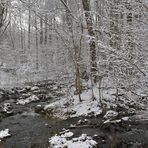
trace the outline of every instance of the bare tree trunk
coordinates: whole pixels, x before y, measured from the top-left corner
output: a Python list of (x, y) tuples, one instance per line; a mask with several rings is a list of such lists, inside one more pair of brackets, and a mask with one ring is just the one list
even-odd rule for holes
[(1, 1), (0, 6), (0, 35), (2, 33), (1, 29), (3, 25), (4, 21), (3, 19), (4, 19), (5, 8), (4, 7), (4, 1)]
[[(20, 34), (21, 34), (21, 48), (22, 48), (22, 50), (24, 51), (24, 46), (23, 45), (25, 45), (23, 44), (23, 28), (22, 28), (22, 17), (20, 13)], [(21, 12), (20, 12), (21, 13)]]
[(0, 29), (3, 25), (3, 19), (4, 9), (0, 4)]
[(30, 8), (31, 10), (30, 5), (30, 0), (29, 1), (29, 8), (28, 12), (29, 10), (28, 14), (29, 12), (28, 17), (28, 49), (30, 49), (31, 39), (31, 12)]
[(110, 34), (112, 35), (110, 41), (110, 46), (111, 46), (116, 49), (119, 49), (120, 45), (120, 35), (119, 24), (119, 19), (120, 19), (119, 15), (120, 17), (119, 12), (119, 7), (118, 9), (119, 1), (121, 0), (111, 0), (110, 13)]
[(64, 4), (66, 11), (66, 20), (65, 18), (66, 26), (67, 24), (69, 30), (71, 34), (71, 37), (74, 49), (74, 58), (75, 74), (75, 90), (76, 88), (75, 95), (76, 93), (79, 97), (79, 101), (81, 102), (82, 101), (81, 96), (81, 86), (80, 71), (80, 63), (79, 65), (80, 57), (80, 49), (76, 42), (75, 41), (73, 31), (73, 25), (71, 13), (68, 7), (68, 3), (67, 0), (61, 0), (62, 4)]
[(81, 96), (81, 85), (80, 72), (79, 58), (79, 53), (80, 55), (79, 50), (74, 44), (75, 54), (75, 62), (74, 60), (75, 64), (75, 82), (76, 94), (78, 94), (79, 98), (80, 103), (82, 101)]
[[(110, 32), (111, 36), (110, 41), (110, 46), (117, 50), (120, 50), (121, 43), (120, 32), (121, 28), (119, 28), (120, 19), (119, 8), (120, 10), (119, 3), (120, 5), (120, 0), (111, 0), (110, 3)], [(119, 88), (117, 73), (115, 67), (114, 70), (114, 76), (113, 76), (115, 80), (115, 86), (118, 93), (118, 86)]]
[(133, 22), (132, 13), (132, 7), (130, 3), (131, 2), (125, 4), (128, 6), (126, 6), (127, 8), (127, 15), (126, 13), (127, 21), (128, 28), (127, 35), (128, 42), (127, 49), (129, 54), (128, 55), (129, 60), (132, 62), (133, 58), (133, 51), (134, 47), (133, 38), (133, 33), (132, 26)]
[(36, 70), (40, 69), (39, 68), (39, 59), (38, 48), (39, 50), (38, 45), (38, 33), (37, 20), (36, 13), (35, 16), (35, 24), (36, 34), (35, 32), (36, 36), (35, 34), (36, 38)]
[(40, 18), (40, 44), (43, 44), (43, 20), (44, 19)]
[(23, 42), (24, 52), (25, 54), (26, 48), (26, 30), (24, 28), (23, 35)]
[(90, 37), (90, 43), (89, 41), (90, 50), (91, 66), (91, 70), (90, 68), (91, 74), (92, 79), (93, 77), (93, 82), (96, 83), (97, 69), (96, 54), (96, 48), (95, 37), (95, 33), (93, 29), (93, 22), (92, 17), (90, 13), (90, 9), (88, 0), (82, 0), (83, 7), (86, 20), (87, 27), (88, 33)]
[(48, 32), (47, 26), (48, 27), (47, 25), (48, 21), (47, 15), (45, 15), (45, 36), (44, 43), (46, 46), (47, 42), (47, 33), (48, 35), (47, 31)]
[(11, 19), (12, 21), (11, 17), (12, 19), (11, 13), (9, 13), (9, 19), (10, 23), (9, 28), (9, 32), (11, 45), (13, 47), (13, 51), (15, 49), (14, 40), (13, 41), (12, 30)]

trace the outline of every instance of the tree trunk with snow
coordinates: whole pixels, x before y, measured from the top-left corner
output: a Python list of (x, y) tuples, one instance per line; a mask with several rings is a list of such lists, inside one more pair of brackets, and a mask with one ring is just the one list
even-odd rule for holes
[(38, 42), (38, 30), (37, 21), (37, 17), (35, 13), (35, 29), (36, 33), (35, 31), (36, 41), (35, 40), (36, 44), (36, 70), (40, 69), (39, 68), (39, 56), (38, 49), (39, 51)]
[(42, 46), (43, 42), (43, 20), (44, 19), (40, 18), (40, 43)]
[(46, 46), (47, 42), (48, 30), (48, 25), (47, 27), (48, 19), (46, 14), (45, 16), (45, 36), (44, 43)]
[(65, 23), (66, 24), (71, 35), (72, 45), (73, 43), (74, 54), (74, 58), (73, 56), (74, 61), (72, 62), (74, 62), (75, 74), (75, 90), (76, 88), (75, 94), (79, 96), (79, 100), (80, 102), (82, 101), (81, 96), (81, 85), (80, 70), (80, 49), (75, 40), (73, 28), (73, 18), (71, 12), (71, 10), (69, 9), (67, 0), (61, 0), (61, 1), (64, 6), (66, 10)]
[(90, 37), (89, 45), (90, 47), (90, 52), (91, 66), (91, 70), (90, 68), (91, 74), (92, 79), (93, 77), (93, 82), (96, 83), (97, 69), (96, 54), (96, 48), (95, 37), (95, 33), (93, 29), (93, 21), (92, 17), (90, 13), (90, 8), (88, 0), (82, 0), (83, 7), (86, 20), (87, 27), (88, 33), (88, 34)]
[(31, 12), (30, 8), (31, 10), (30, 5), (30, 0), (29, 0), (29, 4), (28, 17), (28, 49), (30, 49), (31, 41)]
[(4, 11), (5, 13), (4, 3), (5, 2), (1, 1), (0, 6), (0, 35), (2, 33), (1, 29), (3, 25), (4, 22), (3, 18), (4, 20)]

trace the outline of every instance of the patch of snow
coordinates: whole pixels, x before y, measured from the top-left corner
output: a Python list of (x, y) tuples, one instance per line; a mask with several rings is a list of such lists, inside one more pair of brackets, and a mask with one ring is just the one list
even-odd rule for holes
[(96, 115), (101, 114), (102, 112), (98, 106), (98, 102), (96, 100), (92, 101), (93, 100), (86, 98), (88, 97), (84, 97), (85, 99), (81, 102), (77, 102), (77, 97), (75, 100), (74, 104), (71, 109), (76, 112), (75, 114), (71, 115), (72, 117), (83, 116), (87, 116), (88, 114), (93, 112), (95, 116)]
[(118, 112), (111, 110), (109, 110), (109, 112), (108, 110), (104, 116), (104, 118), (109, 119), (115, 117), (119, 116), (118, 115)]
[(114, 123), (120, 123), (121, 122), (120, 118), (119, 120), (114, 120), (110, 122)]
[(98, 95), (96, 91), (95, 96), (96, 100), (92, 100), (92, 91), (91, 90), (85, 91), (81, 94), (82, 102), (79, 101), (79, 99), (78, 95), (73, 96), (73, 100), (72, 105), (69, 105), (68, 107), (64, 104), (67, 104), (70, 100), (71, 99), (63, 98), (57, 101), (45, 106), (44, 109), (44, 110), (53, 109), (56, 113), (59, 109), (59, 114), (55, 115), (59, 117), (64, 117), (64, 114), (65, 116), (68, 110), (70, 111), (68, 112), (72, 112), (75, 114), (70, 114), (70, 118), (71, 117), (86, 116), (92, 113), (95, 115), (98, 115), (102, 113), (102, 111), (99, 106)]
[(16, 104), (24, 105), (30, 103), (31, 102), (38, 101), (40, 99), (35, 95), (33, 95), (25, 99), (21, 99), (17, 100), (17, 103)]
[(2, 111), (8, 114), (12, 113), (13, 111), (12, 112), (12, 107), (10, 103), (4, 103), (3, 108), (2, 106)]
[(26, 86), (25, 88), (28, 90), (32, 89), (31, 88), (31, 86)]
[(37, 107), (42, 107), (42, 105), (40, 104), (38, 104)]
[[(49, 141), (51, 148), (61, 148), (65, 147), (70, 148), (83, 148), (81, 147), (86, 148), (91, 148), (95, 146), (97, 144), (96, 141), (95, 141), (90, 137), (85, 134), (82, 134), (80, 137), (71, 139), (72, 140), (67, 140), (66, 137), (65, 138), (62, 134), (61, 136), (56, 135), (50, 138)], [(70, 133), (69, 131), (70, 135), (72, 135), (71, 131)]]
[(76, 127), (76, 125), (74, 124), (70, 124), (70, 127)]
[(114, 94), (116, 93), (116, 89), (107, 89), (105, 90), (104, 88), (103, 93), (103, 97), (106, 98), (104, 99), (109, 101), (112, 102), (115, 100), (116, 97), (112, 94)]
[(31, 88), (31, 91), (39, 90), (39, 87), (35, 86)]
[(58, 102), (54, 102), (54, 103), (49, 104), (44, 107), (44, 110), (50, 109), (54, 109), (56, 107), (56, 103)]
[(122, 120), (124, 121), (128, 121), (129, 119), (129, 117), (123, 117)]
[(20, 115), (27, 116), (34, 116), (32, 117), (36, 116), (39, 116), (39, 114), (38, 114), (33, 111), (27, 111), (25, 112), (24, 112)]
[(109, 123), (120, 123), (121, 122), (120, 118), (119, 120), (112, 120), (112, 122), (109, 118), (108, 120), (104, 121), (104, 124)]
[(109, 118), (108, 120), (104, 121), (104, 125), (105, 124), (110, 122)]
[(58, 88), (58, 86), (54, 86), (53, 89), (53, 90), (57, 90)]
[(4, 129), (6, 130), (1, 130), (0, 133), (0, 142), (1, 140), (1, 139), (11, 136), (10, 132), (9, 134), (9, 129)]
[(72, 132), (68, 132), (66, 133), (61, 135), (61, 137), (65, 138), (64, 137), (66, 138), (71, 137), (74, 135)]
[(16, 91), (20, 92), (18, 93), (22, 93), (26, 92), (26, 89), (24, 88)]

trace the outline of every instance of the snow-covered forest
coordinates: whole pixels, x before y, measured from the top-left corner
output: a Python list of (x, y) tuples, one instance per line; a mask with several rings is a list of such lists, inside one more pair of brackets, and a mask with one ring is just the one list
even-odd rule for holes
[(148, 0), (0, 0), (0, 148), (94, 148), (148, 148), (148, 106), (148, 24)]

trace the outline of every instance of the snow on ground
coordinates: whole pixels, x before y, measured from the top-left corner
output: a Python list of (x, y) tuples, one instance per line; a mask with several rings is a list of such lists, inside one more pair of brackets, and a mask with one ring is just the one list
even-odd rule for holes
[(34, 116), (39, 116), (39, 114), (35, 113), (34, 110), (29, 109), (31, 110), (27, 111), (26, 111), (21, 114), (23, 116), (31, 116), (36, 117)]
[(104, 118), (109, 119), (115, 117), (119, 116), (118, 115), (118, 112), (111, 110), (109, 110), (109, 112), (108, 110), (104, 116)]
[(10, 103), (4, 103), (2, 107), (2, 111), (8, 114), (12, 113), (13, 111), (12, 112), (12, 107)]
[[(89, 91), (85, 91), (81, 94), (82, 102), (79, 101), (79, 99), (78, 95), (76, 95), (72, 97), (67, 99), (68, 98), (63, 98), (57, 101), (45, 106), (44, 109), (45, 110), (54, 110), (54, 114), (59, 117), (63, 117), (67, 112), (71, 113), (70, 116), (71, 117), (86, 116), (92, 113), (94, 114), (92, 115), (97, 115), (101, 113), (102, 113), (102, 111), (99, 106), (99, 101), (98, 94), (97, 90), (94, 91), (96, 100), (92, 100), (92, 90), (87, 90)], [(69, 106), (66, 104), (70, 104)]]
[(17, 103), (16, 104), (24, 105), (30, 103), (31, 102), (38, 101), (40, 99), (35, 95), (33, 95), (25, 99), (21, 99), (17, 100)]
[(7, 112), (8, 108), (10, 105), (10, 103), (5, 103), (2, 110), (5, 112)]
[(120, 119), (116, 120), (106, 119), (108, 120), (104, 121), (104, 125), (105, 124), (110, 122), (111, 123), (119, 123), (123, 121), (126, 122), (130, 120), (129, 117), (123, 117)]
[(11, 134), (9, 134), (9, 129), (4, 129), (6, 130), (1, 130), (0, 133), (0, 141), (4, 138), (11, 136)]
[(35, 86), (31, 88), (31, 91), (34, 91), (39, 90), (39, 87)]
[[(68, 132), (64, 134), (57, 136), (59, 135), (56, 135), (50, 138), (49, 141), (51, 148), (65, 148), (63, 147), (72, 148), (91, 148), (95, 146), (97, 144), (96, 141), (95, 141), (90, 137), (85, 134), (82, 134), (80, 137), (76, 138), (72, 138), (73, 135), (75, 135), (71, 132)], [(67, 140), (67, 138), (70, 138), (71, 136), (71, 140)]]
[[(84, 116), (94, 116), (98, 115), (102, 113), (102, 111), (100, 107), (99, 96), (99, 92), (98, 88), (95, 87), (93, 90), (96, 100), (93, 100), (92, 97), (92, 89), (89, 89), (82, 92), (81, 96), (82, 102), (79, 101), (79, 99), (78, 95), (70, 96), (72, 97), (68, 96), (67, 98), (62, 98), (58, 100), (57, 101), (47, 105), (45, 105), (44, 110), (50, 113), (51, 110), (53, 114), (54, 112), (54, 116), (61, 118), (73, 117)], [(135, 109), (129, 106), (133, 106), (137, 105), (141, 107), (144, 106), (140, 103), (136, 102), (136, 100), (129, 98), (125, 97), (121, 90), (121, 94), (120, 98), (117, 102), (116, 97), (116, 89), (112, 89), (110, 88), (108, 89), (103, 89), (102, 92), (102, 99), (103, 97), (102, 103), (106, 105), (106, 108), (110, 109), (110, 111), (108, 111), (104, 117), (106, 119), (113, 118), (119, 115), (118, 114), (118, 113), (114, 111), (113, 110), (118, 106), (122, 108), (122, 107), (128, 110), (128, 113), (132, 114), (135, 113)]]
[(122, 117), (123, 122), (124, 121), (128, 121), (129, 119), (129, 117)]

